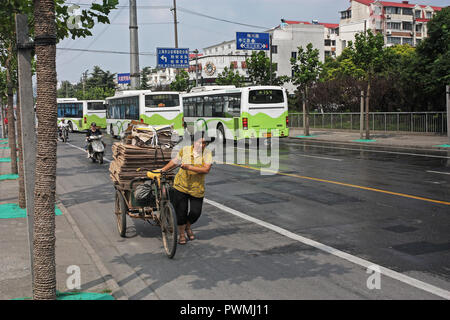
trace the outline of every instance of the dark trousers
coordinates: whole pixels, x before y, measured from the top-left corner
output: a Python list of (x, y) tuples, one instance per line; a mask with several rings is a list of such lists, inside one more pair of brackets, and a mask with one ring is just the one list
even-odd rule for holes
[(177, 220), (177, 225), (183, 225), (188, 222), (191, 224), (195, 223), (201, 215), (202, 208), (203, 198), (197, 198), (185, 193), (179, 191), (173, 188), (173, 196), (171, 200), (176, 212)]

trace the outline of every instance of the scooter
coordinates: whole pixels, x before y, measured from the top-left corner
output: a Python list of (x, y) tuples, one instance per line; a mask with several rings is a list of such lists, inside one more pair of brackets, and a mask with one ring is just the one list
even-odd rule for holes
[(92, 149), (92, 153), (90, 157), (93, 163), (94, 162), (99, 161), (100, 164), (103, 164), (104, 149), (105, 149), (102, 141), (102, 135), (97, 135), (99, 136), (89, 136), (88, 138), (88, 142), (91, 143)]

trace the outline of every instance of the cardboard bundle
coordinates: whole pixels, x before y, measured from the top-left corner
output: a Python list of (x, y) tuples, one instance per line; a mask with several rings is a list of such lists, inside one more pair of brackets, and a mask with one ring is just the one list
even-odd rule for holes
[[(142, 177), (146, 177), (147, 169), (152, 170), (159, 169), (166, 165), (171, 160), (172, 148), (166, 148), (156, 147), (152, 148), (148, 147), (140, 147), (121, 142), (117, 142), (112, 145), (113, 159), (109, 167), (110, 176), (114, 183), (126, 188), (128, 188), (131, 181), (135, 178)], [(174, 173), (171, 173), (170, 178), (174, 178)], [(135, 171), (139, 168), (143, 168), (141, 171)]]
[(179, 138), (177, 132), (173, 130), (173, 126), (169, 125), (153, 126), (146, 124), (136, 122), (132, 122), (127, 129), (124, 134), (124, 141), (128, 144), (130, 144), (141, 147), (152, 147), (171, 148), (175, 145)]

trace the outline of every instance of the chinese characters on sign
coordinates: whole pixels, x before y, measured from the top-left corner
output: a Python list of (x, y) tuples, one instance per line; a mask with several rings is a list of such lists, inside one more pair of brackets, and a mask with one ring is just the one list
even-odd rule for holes
[(236, 50), (269, 50), (270, 44), (270, 33), (258, 33), (240, 32), (236, 32)]
[(189, 68), (189, 48), (157, 48), (157, 66), (165, 68)]
[(120, 73), (122, 74), (117, 74), (118, 79), (118, 83), (121, 84), (126, 84), (130, 83), (130, 73)]

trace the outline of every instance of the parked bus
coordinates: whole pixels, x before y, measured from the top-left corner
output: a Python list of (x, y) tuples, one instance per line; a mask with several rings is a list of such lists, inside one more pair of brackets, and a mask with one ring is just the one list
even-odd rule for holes
[(152, 125), (173, 125), (173, 127), (181, 136), (184, 130), (183, 125), (182, 101), (179, 92), (153, 92), (150, 90), (129, 90), (127, 91), (118, 91), (115, 96), (106, 98), (107, 110), (106, 118), (107, 126), (107, 133), (113, 136), (120, 136), (127, 128), (129, 123), (133, 120)]
[(286, 89), (276, 86), (255, 86), (240, 88), (232, 86), (213, 86), (194, 88), (190, 93), (182, 94), (185, 125), (191, 136), (194, 132), (195, 128), (199, 130), (207, 130), (209, 135), (215, 137), (221, 141), (225, 139), (236, 140), (250, 138), (269, 138), (274, 136), (285, 137), (289, 136), (288, 121), (288, 105)]
[(102, 128), (106, 128), (106, 108), (104, 100), (78, 100), (75, 98), (58, 98), (57, 101), (58, 123), (63, 119), (68, 123), (70, 132), (88, 130), (91, 123), (95, 122), (98, 127)]

